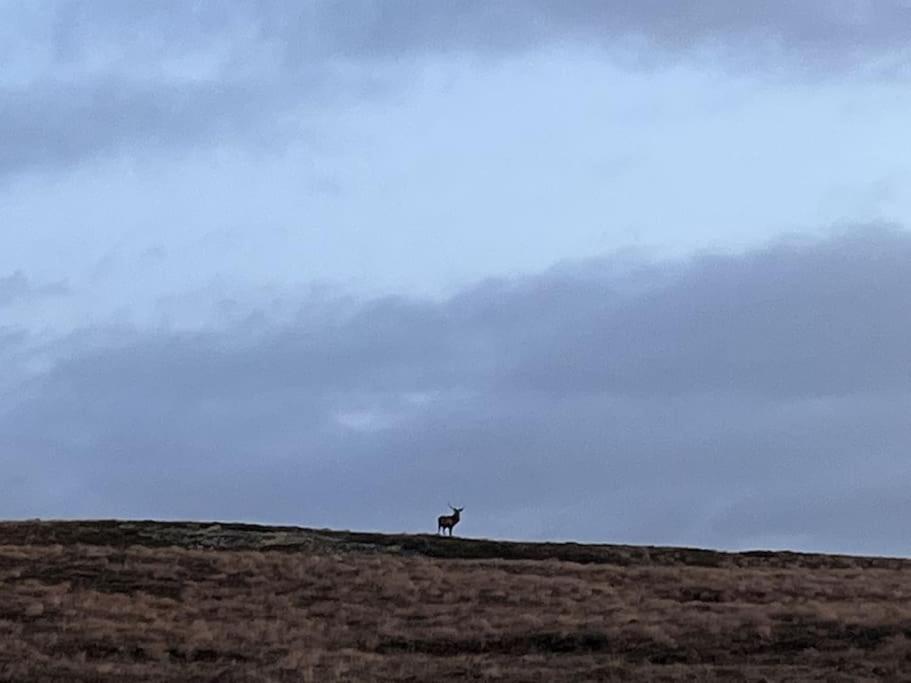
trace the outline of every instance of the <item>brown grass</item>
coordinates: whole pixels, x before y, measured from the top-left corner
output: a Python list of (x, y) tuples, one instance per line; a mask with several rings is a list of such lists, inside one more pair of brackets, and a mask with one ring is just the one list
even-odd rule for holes
[[(789, 554), (723, 554), (697, 550), (530, 544), (493, 544), (465, 540), (252, 527), (139, 523), (0, 523), (0, 680), (174, 681), (488, 680), (492, 681), (671, 680), (911, 680), (911, 565), (899, 560)], [(489, 555), (492, 547), (508, 560)]]

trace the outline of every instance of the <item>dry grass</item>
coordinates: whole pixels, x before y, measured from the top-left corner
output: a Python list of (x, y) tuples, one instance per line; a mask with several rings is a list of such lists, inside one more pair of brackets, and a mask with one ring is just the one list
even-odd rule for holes
[[(139, 529), (153, 538), (183, 539), (197, 547), (205, 533), (226, 535), (224, 528), (154, 524), (0, 524), (0, 680), (174, 681), (488, 680), (492, 681), (667, 680), (911, 680), (911, 567), (902, 561), (784, 554), (730, 555), (670, 549), (619, 549), (591, 548), (588, 563), (549, 559), (516, 559), (523, 553), (539, 558), (542, 546), (522, 543), (502, 553), (515, 559), (457, 559), (456, 555), (477, 556), (479, 546), (471, 541), (394, 536), (372, 545), (359, 536), (299, 530), (296, 545), (266, 544), (274, 549), (215, 549), (144, 544), (118, 533)], [(428, 554), (403, 551), (401, 545), (420, 542)], [(255, 528), (241, 528), (246, 542), (256, 545)], [(264, 529), (264, 535), (292, 533)]]

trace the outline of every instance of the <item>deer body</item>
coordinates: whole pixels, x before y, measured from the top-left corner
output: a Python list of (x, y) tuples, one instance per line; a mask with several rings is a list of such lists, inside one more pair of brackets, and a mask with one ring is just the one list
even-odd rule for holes
[(453, 511), (453, 514), (449, 515), (443, 515), (438, 517), (438, 533), (439, 535), (442, 531), (445, 536), (445, 530), (449, 529), (449, 535), (451, 538), (453, 528), (460, 520), (460, 513), (465, 508), (457, 508), (450, 505), (450, 507)]

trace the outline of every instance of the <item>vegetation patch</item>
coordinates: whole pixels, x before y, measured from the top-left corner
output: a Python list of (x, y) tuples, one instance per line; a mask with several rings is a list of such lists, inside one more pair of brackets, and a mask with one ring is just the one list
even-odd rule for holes
[(779, 553), (722, 553), (693, 549), (543, 543), (539, 544), (231, 524), (96, 521), (0, 523), (0, 681), (44, 680), (99, 681), (249, 680), (254, 681), (417, 681), (476, 680), (509, 681), (647, 680), (842, 681), (911, 678), (911, 565), (897, 559)]

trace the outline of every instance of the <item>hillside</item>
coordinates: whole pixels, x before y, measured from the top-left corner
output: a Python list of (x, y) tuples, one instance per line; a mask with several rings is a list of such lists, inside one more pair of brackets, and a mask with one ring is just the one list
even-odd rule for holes
[(95, 521), (63, 522), (0, 522), (0, 680), (174, 681), (489, 680), (493, 681), (666, 680), (871, 680), (911, 678), (911, 562), (896, 559), (771, 552), (723, 553), (694, 549), (491, 541), (230, 524)]

